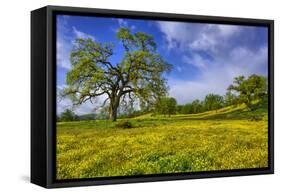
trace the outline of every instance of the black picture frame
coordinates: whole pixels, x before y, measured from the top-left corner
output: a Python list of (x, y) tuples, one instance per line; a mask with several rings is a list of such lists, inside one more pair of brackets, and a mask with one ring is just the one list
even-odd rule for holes
[[(205, 16), (178, 14), (115, 10), (84, 8), (53, 6), (47, 6), (31, 12), (31, 182), (38, 185), (48, 188), (80, 186), (128, 183), (142, 182), (161, 181), (220, 177), (266, 174), (274, 174), (274, 66), (274, 20), (268, 20), (224, 17)], [(90, 15), (108, 17), (117, 17), (162, 20), (169, 21), (180, 21), (221, 24), (232, 24), (262, 26), (268, 27), (268, 68), (269, 88), (268, 151), (268, 168), (246, 169), (185, 173), (138, 176), (82, 179), (60, 180), (56, 180), (56, 83), (56, 23), (55, 18), (56, 14), (81, 15)]]

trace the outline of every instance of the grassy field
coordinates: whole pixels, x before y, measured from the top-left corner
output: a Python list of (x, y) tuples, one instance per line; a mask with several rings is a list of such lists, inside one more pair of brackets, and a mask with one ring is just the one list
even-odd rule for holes
[[(93, 121), (61, 122), (57, 123), (57, 179), (63, 179), (105, 177), (112, 176), (138, 175), (166, 173), (218, 170), (249, 168), (267, 167), (268, 132), (267, 123), (267, 113), (265, 109), (259, 109), (254, 112), (250, 112), (243, 106), (229, 107), (215, 111), (211, 111), (199, 114), (166, 116), (152, 116), (149, 114), (127, 120), (132, 124), (131, 128), (123, 128), (122, 125), (125, 119), (114, 122), (99, 120)], [(259, 115), (258, 119), (252, 119), (254, 115)]]

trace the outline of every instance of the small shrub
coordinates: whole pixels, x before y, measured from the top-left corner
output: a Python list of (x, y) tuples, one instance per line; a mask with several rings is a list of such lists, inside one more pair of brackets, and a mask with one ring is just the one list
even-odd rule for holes
[(115, 126), (119, 128), (133, 128), (133, 124), (129, 121), (122, 121), (118, 123), (115, 125)]
[(263, 119), (262, 116), (255, 116), (257, 115), (253, 116), (250, 118), (250, 121), (259, 121)]

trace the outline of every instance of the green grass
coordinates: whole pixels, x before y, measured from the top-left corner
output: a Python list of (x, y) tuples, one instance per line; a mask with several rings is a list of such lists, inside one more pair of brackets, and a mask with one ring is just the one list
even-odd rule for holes
[[(265, 109), (259, 109), (253, 112), (249, 111), (243, 106), (236, 107), (229, 107), (215, 111), (189, 115), (159, 116), (153, 117), (149, 114), (140, 116), (136, 118), (119, 120), (115, 123), (101, 120), (97, 121), (63, 122), (57, 123), (57, 179), (85, 178), (136, 175), (183, 172), (236, 169), (267, 167), (268, 147), (267, 113)], [(253, 115), (259, 115), (262, 119), (254, 121), (250, 120)], [(124, 127), (123, 121), (130, 122), (129, 128)]]

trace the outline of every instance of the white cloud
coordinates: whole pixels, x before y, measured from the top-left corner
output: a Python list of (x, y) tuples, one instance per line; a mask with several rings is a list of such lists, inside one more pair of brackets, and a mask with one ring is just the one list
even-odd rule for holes
[(193, 35), (186, 24), (185, 23), (175, 22), (168, 22), (164, 21), (166, 22), (158, 22), (158, 26), (163, 33), (167, 42), (168, 49), (172, 49), (177, 47), (181, 47), (185, 46), (186, 42), (190, 41)]
[(70, 57), (71, 45), (68, 44), (65, 39), (58, 38), (57, 41), (57, 65), (58, 65), (66, 69), (70, 69), (71, 67), (70, 61)]
[(220, 34), (224, 37), (228, 37), (233, 35), (237, 33), (239, 33), (239, 28), (237, 26), (231, 25), (217, 25), (217, 26), (219, 29)]
[(239, 34), (239, 27), (232, 25), (205, 24), (192, 23), (174, 22), (166, 22), (168, 21), (162, 22), (162, 21), (157, 23), (160, 30), (164, 35), (167, 42), (167, 48), (169, 49), (178, 48), (182, 50), (180, 51), (185, 51), (186, 49), (201, 50), (206, 51), (215, 52), (220, 43), (225, 40), (234, 35)]
[[(136, 28), (136, 26), (135, 25), (131, 25), (124, 19), (118, 18), (117, 20), (119, 27), (129, 28), (131, 30), (135, 30)], [(119, 30), (117, 29), (112, 29), (116, 32)]]
[(91, 35), (78, 30), (76, 27), (69, 27), (68, 21), (69, 17), (61, 16), (62, 17), (58, 17), (57, 24), (57, 41), (56, 45), (57, 49), (57, 65), (66, 69), (71, 69), (70, 56), (74, 41), (77, 38), (90, 38), (95, 41), (95, 37)]
[(64, 111), (67, 109), (71, 109), (72, 110), (78, 115), (88, 114), (89, 113), (94, 112), (94, 109), (95, 105), (91, 104), (89, 101), (77, 107), (73, 107), (71, 100), (67, 98), (63, 98), (65, 99), (58, 100), (57, 103), (57, 114), (59, 115)]
[(216, 47), (218, 42), (217, 41), (213, 36), (205, 34), (206, 33), (202, 33), (199, 38), (190, 43), (189, 46), (191, 49), (198, 50), (212, 51), (212, 52), (216, 51)]
[[(103, 104), (106, 99), (107, 99), (107, 95), (103, 95), (98, 97), (94, 99), (93, 98), (91, 103), (91, 101), (87, 101), (84, 103), (78, 106), (73, 106), (73, 104), (71, 100), (67, 97), (62, 97), (59, 95), (57, 95), (57, 114), (60, 115), (61, 113), (67, 109), (70, 109), (74, 111), (77, 115), (81, 115), (96, 112), (98, 112), (100, 108)], [(63, 84), (57, 86), (57, 94), (61, 94), (59, 93), (68, 85)], [(109, 102), (108, 100), (107, 103)]]
[(69, 18), (61, 16), (63, 17), (58, 17), (57, 24), (57, 40), (56, 45), (57, 53), (56, 58), (57, 56), (57, 65), (67, 69), (69, 69), (71, 68), (70, 59), (70, 53), (72, 46), (70, 39), (71, 38), (69, 35), (70, 32), (68, 28), (67, 29), (68, 21), (67, 23), (68, 19)]
[(73, 26), (72, 29), (76, 39), (77, 38), (89, 39), (89, 38), (93, 40), (94, 42), (95, 38), (95, 37), (89, 34), (83, 32), (76, 29), (77, 28)]
[(169, 92), (169, 96), (174, 97), (177, 101), (178, 104), (186, 104), (187, 102), (191, 102), (196, 99), (198, 99), (202, 100), (207, 93), (213, 92), (205, 82), (201, 81), (194, 81), (174, 80), (170, 80), (171, 85), (170, 88)]
[(73, 105), (72, 101), (68, 98), (67, 97), (60, 99), (58, 97), (57, 102), (57, 114), (59, 115), (64, 111), (67, 109), (70, 109), (74, 111), (77, 115), (81, 115), (90, 113), (97, 112), (107, 97), (106, 95), (105, 95), (97, 97), (95, 100), (91, 101), (93, 102), (92, 104), (90, 101), (86, 101), (86, 102), (78, 106), (73, 106)]
[(183, 71), (182, 67), (178, 66), (176, 66), (178, 72), (182, 72)]
[[(257, 49), (252, 49), (237, 43), (233, 44), (233, 40), (240, 35), (242, 27), (231, 25), (203, 24), (176, 22), (158, 22), (159, 29), (163, 34), (165, 40), (169, 51), (173, 51), (175, 50), (182, 55), (182, 60), (185, 66), (190, 65), (194, 66), (197, 71), (196, 76), (193, 80), (187, 79), (178, 79), (174, 78), (169, 80), (169, 87), (170, 85), (169, 95), (176, 98), (180, 104), (190, 102), (198, 98), (202, 101), (207, 93), (216, 93), (222, 95), (224, 95), (228, 86), (232, 83), (234, 77), (241, 75), (247, 76), (254, 73), (259, 74), (267, 74), (265, 70), (267, 66), (267, 46)], [(178, 64), (175, 69), (184, 69), (178, 67)]]
[(197, 79), (190, 81), (173, 79), (169, 80), (170, 89), (169, 91), (169, 95), (177, 99), (178, 103), (183, 104), (190, 102), (196, 99), (202, 100), (209, 93), (213, 93), (217, 94), (224, 95), (228, 86), (232, 83), (234, 77), (241, 75), (248, 76), (252, 74), (260, 74), (267, 75), (267, 72), (264, 71), (267, 64), (268, 58), (268, 52), (267, 47), (262, 47), (256, 51), (251, 50), (244, 47), (237, 47), (231, 51), (229, 56), (219, 57), (215, 60), (204, 60), (201, 58), (196, 58), (200, 55), (194, 55), (191, 59), (192, 63), (198, 66), (200, 71), (199, 75), (200, 75)]
[(190, 64), (191, 64), (196, 67), (202, 69), (207, 67), (207, 66), (210, 62), (210, 61), (204, 58), (198, 54), (194, 53), (193, 53), (191, 57), (189, 57), (185, 55), (183, 57), (183, 62), (187, 64), (187, 63)]
[(128, 22), (123, 19), (119, 19), (121, 18), (117, 19), (117, 21), (119, 25), (120, 26), (124, 27), (128, 27)]
[[(69, 70), (71, 69), (70, 56), (71, 51), (74, 43), (75, 38), (83, 38), (85, 39), (90, 38), (95, 41), (95, 37), (91, 35), (81, 31), (76, 27), (75, 26), (69, 27), (68, 22), (68, 17), (59, 17), (57, 23), (57, 44), (56, 42), (57, 50), (57, 65), (66, 69)], [(79, 106), (73, 107), (73, 104), (70, 99), (66, 97), (60, 100), (58, 96), (57, 103), (57, 114), (59, 114), (65, 110), (66, 109), (73, 109), (74, 112), (79, 115), (89, 113), (94, 111), (94, 109), (100, 106), (106, 98), (106, 96), (101, 96), (99, 97), (93, 101), (93, 105), (90, 101), (88, 101)], [(61, 85), (57, 87), (57, 93), (59, 93), (62, 89), (66, 87), (66, 85)]]

